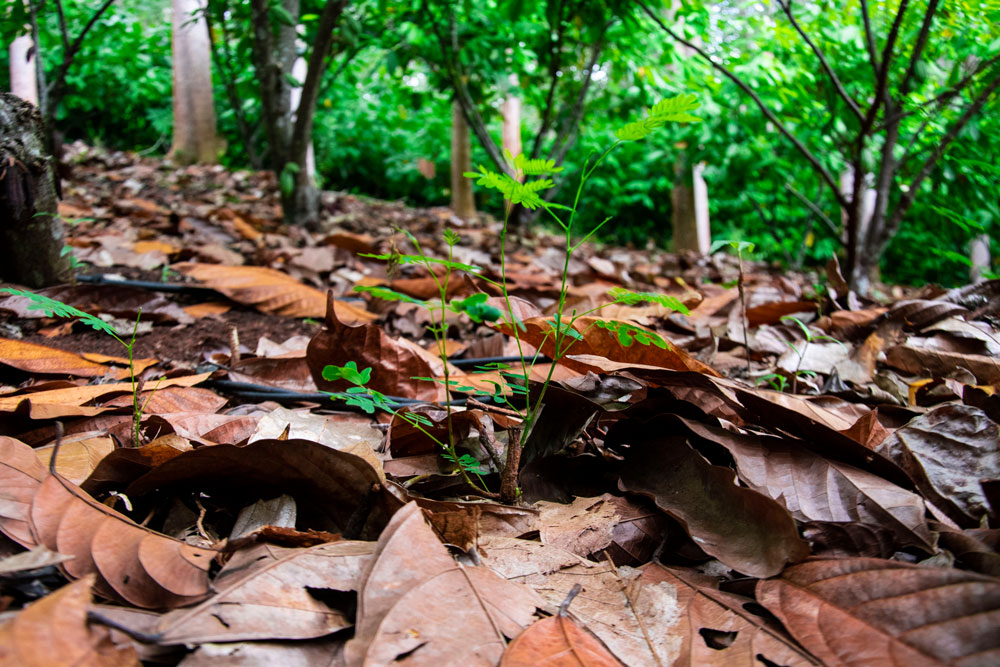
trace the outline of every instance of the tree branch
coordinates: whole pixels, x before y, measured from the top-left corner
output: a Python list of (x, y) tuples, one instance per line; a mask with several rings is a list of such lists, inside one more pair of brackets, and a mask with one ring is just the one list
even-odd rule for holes
[(333, 42), (333, 32), (349, 0), (327, 0), (320, 17), (315, 40), (309, 59), (306, 78), (303, 84), (291, 139), (290, 154), (291, 159), (300, 165), (304, 164), (311, 136), (315, 107), (318, 98), (319, 86), (324, 69), (325, 60), (331, 49)]
[(847, 206), (847, 202), (833, 177), (812, 152), (798, 139), (785, 126), (748, 85), (722, 64), (718, 62), (696, 44), (680, 36), (664, 24), (661, 19), (652, 12), (643, 0), (638, 0), (638, 4), (645, 12), (659, 27), (676, 41), (695, 51), (715, 69), (732, 81), (750, 96), (764, 115), (798, 150), (820, 176), (833, 192), (836, 199), (842, 206)]
[(839, 240), (843, 246), (843, 243), (840, 230), (837, 226), (822, 209), (819, 208), (817, 204), (813, 202), (802, 193), (786, 182), (784, 186), (787, 191), (802, 202), (805, 206), (823, 222), (831, 232), (835, 238)]
[(900, 84), (899, 93), (900, 97), (904, 97), (909, 91), (910, 85), (923, 52), (929, 37), (929, 32), (940, 0), (929, 0), (918, 37), (915, 45), (905, 74)]
[(793, 26), (805, 42), (813, 51), (827, 75), (833, 84), (837, 92), (859, 121), (863, 121), (864, 117), (857, 104), (849, 95), (823, 53), (820, 49), (807, 34), (796, 20), (791, 9), (792, 0), (777, 0), (779, 5), (787, 16)]
[(901, 198), (878, 240), (880, 244), (888, 241), (895, 233), (903, 217), (912, 205), (923, 182), (930, 174), (936, 164), (967, 123), (983, 108), (989, 99), (1000, 87), (1000, 67), (994, 69), (994, 75), (992, 79), (979, 93), (960, 118), (956, 120), (941, 139), (937, 142), (933, 151), (923, 163), (920, 169)]
[(550, 38), (550, 64), (549, 68), (550, 84), (547, 94), (540, 127), (535, 136), (531, 152), (531, 158), (534, 159), (539, 157), (544, 136), (550, 128), (554, 103), (554, 98), (559, 79), (558, 72), (561, 66), (562, 48), (564, 34), (562, 17), (563, 1), (559, 0), (556, 13), (556, 24), (555, 28), (556, 38), (554, 48)]
[(60, 32), (64, 53), (68, 51), (70, 46), (68, 29), (61, 0), (54, 0), (56, 8), (59, 24)]
[(212, 2), (207, 2), (203, 9), (203, 15), (207, 25), (212, 58), (219, 72), (225, 90), (234, 114), (238, 130), (246, 148), (248, 158), (252, 167), (258, 170), (262, 168), (261, 160), (254, 147), (252, 139), (252, 131), (244, 113), (242, 100), (239, 93), (232, 67), (232, 57), (229, 45), (229, 32), (225, 16), (225, 11), (218, 12), (220, 26), (222, 33), (221, 55), (213, 30), (213, 15)]
[(63, 59), (57, 71), (54, 79), (48, 86), (47, 94), (48, 98), (49, 111), (54, 115), (56, 107), (61, 99), (67, 73), (86, 36), (104, 12), (113, 4), (114, 0), (104, 0), (103, 4), (96, 10), (75, 40), (68, 46), (63, 55)]
[(871, 23), (867, 2), (867, 0), (860, 0), (865, 37), (865, 43), (871, 65), (874, 73), (877, 79), (880, 65), (877, 54), (877, 49)]
[(862, 135), (866, 135), (874, 123), (879, 107), (888, 103), (888, 81), (889, 69), (893, 54), (895, 43), (899, 33), (903, 18), (908, 7), (909, 0), (901, 0), (900, 4), (885, 45), (883, 49), (880, 63), (876, 76), (876, 91), (871, 105), (862, 124)]

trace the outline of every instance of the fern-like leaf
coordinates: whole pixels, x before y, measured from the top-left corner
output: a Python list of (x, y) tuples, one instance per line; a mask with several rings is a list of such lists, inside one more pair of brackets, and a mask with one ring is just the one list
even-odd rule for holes
[(564, 170), (564, 167), (556, 167), (554, 160), (536, 159), (532, 159), (527, 157), (522, 153), (516, 156), (513, 163), (516, 170), (526, 175), (533, 176), (539, 176), (545, 174), (558, 173)]
[(648, 292), (635, 292), (619, 287), (615, 287), (608, 291), (608, 295), (612, 298), (614, 302), (629, 306), (641, 303), (654, 303), (674, 311), (679, 312), (685, 315), (690, 315), (689, 309), (676, 297)]
[(648, 117), (644, 120), (629, 123), (615, 131), (615, 136), (622, 141), (635, 141), (643, 139), (656, 129), (670, 122), (699, 122), (700, 118), (689, 113), (700, 105), (694, 94), (681, 94), (674, 97), (665, 99), (657, 103), (649, 110)]
[(478, 273), (482, 271), (482, 267), (472, 265), (419, 255), (358, 253), (358, 256), (368, 258), (394, 262), (398, 264), (437, 264), (453, 270), (461, 270), (473, 273)]
[(28, 308), (32, 310), (42, 310), (47, 317), (78, 318), (82, 322), (96, 330), (103, 331), (125, 345), (112, 325), (91, 314), (78, 309), (70, 305), (43, 295), (27, 291), (10, 288), (0, 288), (0, 292), (4, 292), (29, 299), (30, 303)]
[(417, 299), (388, 288), (379, 286), (358, 286), (354, 287), (354, 292), (368, 293), (377, 298), (388, 301), (402, 301), (428, 307), (428, 303), (423, 300)]
[(668, 344), (664, 339), (654, 332), (649, 331), (632, 324), (615, 320), (603, 321), (605, 320), (597, 320), (595, 325), (608, 331), (615, 334), (620, 344), (624, 347), (630, 347), (633, 343), (637, 342), (642, 345), (653, 345), (661, 349), (668, 349)]

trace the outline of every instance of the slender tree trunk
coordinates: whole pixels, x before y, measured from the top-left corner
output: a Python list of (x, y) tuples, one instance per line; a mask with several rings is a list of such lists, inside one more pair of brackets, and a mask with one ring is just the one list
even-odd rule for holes
[(671, 195), (672, 207), (671, 216), (673, 236), (673, 248), (675, 252), (692, 251), (702, 254), (708, 253), (711, 236), (708, 209), (708, 201), (707, 186), (702, 175), (704, 164), (691, 165), (686, 155), (682, 151), (674, 165), (675, 180)]
[(462, 175), (466, 172), (472, 170), (469, 128), (457, 99), (452, 105), (451, 173), (451, 187), (452, 191), (451, 208), (459, 218), (469, 221), (476, 217), (476, 211), (471, 180)]
[(207, 23), (201, 13), (204, 7), (204, 0), (173, 0), (172, 50), (173, 54), (173, 105), (174, 123), (173, 144), (169, 154), (182, 163), (213, 163), (217, 162), (220, 145), (216, 132), (216, 121), (211, 74), (211, 47), (208, 32)]
[(522, 152), (521, 127), (521, 100), (513, 91), (505, 97), (502, 107), (503, 124), (502, 129), (502, 146), (505, 151), (509, 152), (511, 156), (515, 157)]
[(970, 278), (971, 282), (980, 282), (985, 279), (983, 275), (991, 270), (991, 252), (990, 248), (991, 240), (989, 234), (983, 234), (974, 238), (971, 243), (970, 254)]
[(38, 108), (9, 93), (0, 93), (0, 274), (6, 280), (36, 288), (66, 282), (73, 278), (68, 254), (64, 256), (65, 234), (62, 223), (58, 217), (54, 163), (46, 148), (44, 124)]
[(34, 41), (30, 35), (23, 35), (13, 40), (9, 46), (11, 93), (38, 107), (39, 99), (36, 66), (37, 51), (34, 47)]

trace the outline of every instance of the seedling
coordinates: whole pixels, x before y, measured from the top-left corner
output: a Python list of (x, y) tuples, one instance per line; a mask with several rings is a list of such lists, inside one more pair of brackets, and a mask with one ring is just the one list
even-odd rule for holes
[(127, 350), (130, 380), (132, 390), (133, 424), (133, 446), (139, 447), (141, 443), (140, 427), (142, 416), (152, 396), (152, 391), (144, 403), (139, 402), (143, 381), (136, 379), (134, 364), (134, 347), (141, 315), (141, 308), (137, 314), (131, 337), (127, 343), (112, 325), (91, 314), (49, 297), (31, 292), (12, 288), (0, 288), (0, 292), (4, 292), (29, 299), (29, 309), (43, 311), (47, 317), (76, 318), (93, 329), (104, 332), (120, 343)]
[(748, 330), (749, 326), (747, 316), (745, 292), (744, 288), (745, 278), (743, 264), (743, 252), (753, 253), (755, 246), (752, 242), (728, 240), (717, 240), (710, 246), (710, 254), (715, 253), (719, 249), (727, 245), (736, 251), (738, 259), (738, 265), (739, 275), (737, 283), (741, 309), (744, 343), (746, 358), (747, 374), (751, 372), (750, 348), (748, 342)]
[(797, 393), (797, 382), (799, 375), (815, 375), (815, 372), (809, 370), (801, 371), (801, 366), (805, 357), (806, 351), (811, 343), (815, 341), (825, 340), (833, 342), (845, 347), (842, 342), (828, 335), (816, 334), (804, 323), (799, 319), (790, 315), (786, 315), (781, 318), (782, 321), (790, 321), (795, 323), (803, 332), (805, 336), (805, 343), (800, 351), (798, 347), (791, 343), (786, 341), (786, 344), (795, 352), (798, 357), (798, 362), (793, 375), (792, 384), (792, 393)]

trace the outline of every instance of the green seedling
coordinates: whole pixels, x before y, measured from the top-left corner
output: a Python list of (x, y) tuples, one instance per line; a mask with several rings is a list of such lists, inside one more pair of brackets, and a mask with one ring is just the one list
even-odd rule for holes
[(132, 390), (133, 424), (132, 434), (134, 447), (138, 447), (141, 443), (140, 425), (145, 409), (152, 397), (153, 391), (145, 402), (140, 402), (143, 381), (136, 379), (134, 364), (134, 347), (141, 315), (141, 309), (139, 310), (130, 339), (126, 342), (112, 325), (91, 314), (49, 297), (28, 291), (11, 288), (0, 288), (0, 292), (5, 292), (12, 295), (25, 297), (30, 300), (29, 309), (43, 311), (47, 317), (75, 318), (94, 329), (103, 332), (118, 341), (127, 350), (130, 380)]
[(737, 282), (738, 291), (740, 299), (747, 372), (749, 376), (751, 369), (750, 348), (748, 342), (748, 331), (749, 327), (747, 315), (744, 283), (745, 285), (745, 277), (743, 265), (743, 252), (752, 253), (756, 246), (750, 242), (730, 240), (717, 240), (711, 245), (709, 254), (713, 254), (727, 245), (737, 252), (739, 276)]
[(815, 376), (816, 372), (808, 370), (801, 370), (801, 366), (805, 357), (806, 351), (812, 342), (824, 340), (836, 343), (840, 346), (845, 347), (842, 342), (830, 336), (821, 334), (814, 333), (808, 326), (799, 319), (790, 315), (786, 315), (781, 318), (782, 321), (790, 321), (795, 323), (803, 332), (805, 336), (805, 343), (800, 351), (798, 347), (790, 342), (785, 343), (798, 355), (798, 362), (793, 375), (792, 384), (792, 393), (797, 393), (797, 381), (800, 376)]

